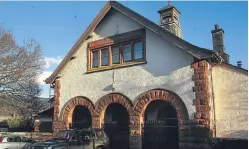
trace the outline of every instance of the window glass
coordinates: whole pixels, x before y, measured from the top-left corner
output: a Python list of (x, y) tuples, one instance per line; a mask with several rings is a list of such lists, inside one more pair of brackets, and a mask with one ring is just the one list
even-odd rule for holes
[(98, 51), (94, 51), (93, 54), (93, 66), (94, 68), (98, 67), (99, 63), (99, 60)]
[(127, 45), (123, 45), (123, 60), (124, 62), (132, 60), (131, 59), (131, 44), (125, 44)]
[(119, 51), (119, 47), (113, 47), (112, 50), (112, 62), (113, 64), (117, 64), (120, 63), (120, 56), (118, 55), (120, 55)]
[(102, 52), (101, 55), (101, 65), (103, 66), (107, 66), (108, 64), (108, 49), (104, 49), (100, 51)]
[(134, 59), (139, 59), (143, 58), (143, 50), (142, 43), (140, 40), (138, 43), (137, 41), (134, 45)]

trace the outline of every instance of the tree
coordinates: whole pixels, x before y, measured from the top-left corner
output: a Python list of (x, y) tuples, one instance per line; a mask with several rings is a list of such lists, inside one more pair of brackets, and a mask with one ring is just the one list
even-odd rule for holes
[(0, 99), (2, 102), (6, 102), (12, 106), (16, 107), (20, 112), (24, 118), (28, 118), (33, 112), (37, 112), (40, 106), (37, 98), (40, 94), (41, 90), (37, 81), (37, 77), (42, 71), (43, 63), (41, 46), (33, 39), (25, 40), (23, 45), (21, 46), (18, 45), (13, 36), (12, 32), (5, 30), (0, 24)]

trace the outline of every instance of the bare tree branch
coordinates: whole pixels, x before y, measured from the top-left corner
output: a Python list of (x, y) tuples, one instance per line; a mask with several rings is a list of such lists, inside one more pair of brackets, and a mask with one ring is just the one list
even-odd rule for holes
[(12, 33), (10, 31), (6, 31), (0, 24), (0, 99), (5, 101), (16, 107), (21, 113), (24, 117), (28, 117), (31, 113), (38, 112), (35, 110), (39, 110), (39, 103), (37, 98), (40, 94), (41, 90), (37, 81), (37, 76), (41, 73), (43, 65), (42, 53), (41, 46), (33, 39), (25, 40), (23, 45), (19, 46), (15, 40)]

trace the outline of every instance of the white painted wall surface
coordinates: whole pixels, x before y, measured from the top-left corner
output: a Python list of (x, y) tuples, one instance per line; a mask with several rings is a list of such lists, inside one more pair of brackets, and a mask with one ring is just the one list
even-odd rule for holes
[(60, 96), (60, 110), (67, 101), (76, 96), (84, 96), (95, 102), (103, 96), (109, 93), (112, 93), (112, 83), (115, 92), (121, 93), (129, 98), (134, 103), (141, 94), (149, 90), (157, 88), (167, 89), (176, 93), (186, 104), (190, 117), (193, 118), (193, 114), (195, 107), (191, 104), (195, 96), (192, 90), (194, 83), (191, 79), (194, 71), (190, 66), (193, 61), (193, 58), (178, 48), (173, 46), (165, 40), (148, 30), (146, 30), (146, 52), (147, 64), (140, 65), (105, 71), (86, 74), (87, 70), (87, 42), (120, 33), (128, 32), (142, 28), (142, 26), (119, 12), (112, 10), (112, 13), (107, 16), (94, 32), (92, 39), (82, 44), (76, 55), (78, 57), (68, 63), (62, 72), (60, 80), (61, 85)]
[(215, 66), (212, 72), (213, 78), (214, 98), (216, 125), (216, 133), (217, 137), (232, 138), (248, 138), (248, 82), (248, 78), (247, 74), (244, 74), (233, 69), (227, 68), (223, 66)]

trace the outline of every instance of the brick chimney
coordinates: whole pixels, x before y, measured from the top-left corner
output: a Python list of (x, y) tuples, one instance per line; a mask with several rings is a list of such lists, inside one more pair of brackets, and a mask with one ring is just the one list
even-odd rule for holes
[(221, 27), (220, 29), (218, 24), (216, 24), (214, 30), (211, 31), (212, 35), (213, 45), (213, 50), (217, 51), (223, 58), (227, 64), (228, 62), (229, 64), (229, 56), (230, 55), (226, 54), (224, 41), (224, 31)]

